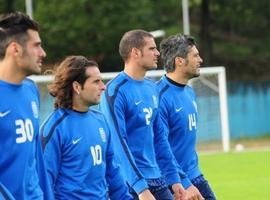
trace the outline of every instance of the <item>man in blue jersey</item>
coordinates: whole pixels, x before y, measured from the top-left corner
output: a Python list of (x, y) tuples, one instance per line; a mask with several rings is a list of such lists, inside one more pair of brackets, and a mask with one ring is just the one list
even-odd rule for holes
[(186, 83), (191, 79), (200, 75), (200, 66), (203, 62), (196, 47), (195, 40), (190, 36), (178, 34), (170, 37), (161, 42), (160, 47), (161, 56), (166, 73), (158, 83), (158, 85), (160, 92), (160, 107), (162, 120), (168, 136), (167, 136), (179, 168), (185, 173), (180, 176), (186, 176), (192, 184), (186, 188), (188, 199), (201, 199), (214, 200), (215, 198), (214, 194), (199, 168), (198, 159), (195, 147), (196, 141), (198, 115), (196, 102), (195, 91)]
[(108, 83), (105, 95), (103, 97), (100, 107), (110, 122), (115, 128), (117, 135), (113, 135), (118, 154), (118, 160), (124, 171), (125, 178), (131, 188), (131, 192), (135, 199), (154, 199), (165, 200), (174, 198), (167, 186), (171, 186), (174, 193), (175, 199), (184, 199), (184, 190), (180, 182), (180, 178), (178, 174), (168, 142), (163, 132), (163, 128), (160, 122), (158, 104), (158, 90), (154, 82), (144, 77), (147, 71), (152, 69), (156, 69), (159, 55), (153, 36), (149, 33), (143, 30), (133, 30), (124, 34), (119, 45), (119, 51), (125, 65), (124, 70), (115, 78)]
[(101, 95), (105, 88), (97, 63), (89, 60), (82, 56), (68, 56), (60, 65), (57, 69), (53, 83), (49, 87), (49, 91), (51, 95), (55, 97), (55, 110), (50, 117), (46, 120), (41, 128), (41, 133), (43, 138), (44, 156), (51, 186), (54, 191), (55, 199), (77, 199), (106, 200), (108, 195), (111, 200), (127, 200), (132, 199), (128, 191), (128, 188), (123, 179), (118, 165), (114, 162), (114, 152), (112, 143), (110, 130), (103, 114), (89, 107), (99, 103)]
[(41, 70), (42, 61), (46, 54), (41, 46), (41, 41), (38, 31), (38, 24), (27, 16), (21, 13), (16, 12), (1, 17), (0, 20), (0, 110), (0, 169), (0, 182), (8, 189), (15, 199), (25, 200), (40, 199), (50, 199), (52, 193), (48, 190), (51, 189), (46, 185), (48, 180), (45, 172), (39, 135), (39, 92), (34, 82), (25, 77), (32, 74), (39, 74)]

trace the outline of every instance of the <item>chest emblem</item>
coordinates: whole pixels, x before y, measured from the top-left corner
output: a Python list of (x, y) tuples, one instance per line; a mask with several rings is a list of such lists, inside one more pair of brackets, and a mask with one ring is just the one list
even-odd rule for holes
[(32, 110), (33, 114), (35, 118), (38, 118), (39, 116), (39, 112), (38, 107), (35, 101), (33, 101), (31, 102)]
[(156, 96), (154, 95), (152, 95), (153, 103), (154, 103), (154, 107), (157, 108), (158, 106), (158, 101)]
[(99, 128), (99, 133), (102, 141), (105, 142), (106, 142), (106, 136), (105, 132), (103, 128)]

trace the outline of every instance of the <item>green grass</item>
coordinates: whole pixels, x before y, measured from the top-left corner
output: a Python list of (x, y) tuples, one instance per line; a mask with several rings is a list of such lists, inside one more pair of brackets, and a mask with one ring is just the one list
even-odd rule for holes
[(236, 153), (236, 152), (229, 153), (211, 154), (213, 155), (200, 154), (200, 165), (203, 172), (205, 176), (208, 180), (216, 195), (218, 200), (270, 200), (270, 150), (267, 151), (245, 152)]

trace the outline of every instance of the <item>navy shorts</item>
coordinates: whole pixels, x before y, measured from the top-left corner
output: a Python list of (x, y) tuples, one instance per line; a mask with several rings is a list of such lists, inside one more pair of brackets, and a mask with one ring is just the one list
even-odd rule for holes
[(203, 177), (205, 176), (201, 175), (191, 180), (192, 184), (199, 190), (201, 194), (205, 199), (206, 200), (216, 200), (216, 198), (213, 191), (212, 190), (209, 184), (208, 185), (208, 181)]

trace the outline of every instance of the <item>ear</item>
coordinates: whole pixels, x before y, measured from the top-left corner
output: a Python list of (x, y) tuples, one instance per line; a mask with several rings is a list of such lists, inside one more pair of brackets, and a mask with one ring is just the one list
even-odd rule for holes
[(135, 58), (139, 56), (141, 54), (141, 50), (137, 48), (133, 47), (131, 51), (131, 56), (135, 57)]
[(180, 57), (176, 57), (175, 60), (175, 66), (182, 66), (184, 64), (185, 60), (184, 58)]
[(80, 94), (81, 90), (81, 86), (77, 81), (73, 81), (72, 85), (73, 89), (73, 92), (78, 95)]
[(11, 53), (16, 56), (21, 56), (23, 53), (23, 49), (21, 45), (19, 43), (15, 42), (11, 42), (8, 47), (7, 50)]

